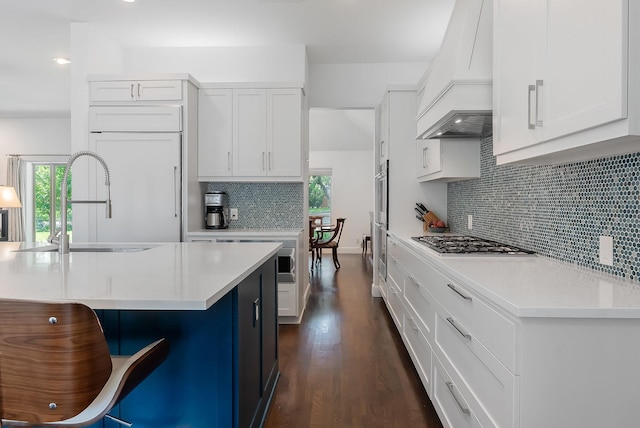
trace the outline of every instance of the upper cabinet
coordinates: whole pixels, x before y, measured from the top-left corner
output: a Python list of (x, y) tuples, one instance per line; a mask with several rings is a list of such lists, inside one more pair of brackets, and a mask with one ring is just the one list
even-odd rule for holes
[(89, 83), (91, 103), (102, 102), (124, 102), (147, 101), (175, 101), (182, 100), (182, 82), (178, 80), (115, 80), (113, 81), (93, 81)]
[(576, 0), (534, 0), (525, 2), (513, 0), (494, 0), (494, 102), (493, 145), (498, 164), (515, 162), (530, 163), (559, 163), (640, 150), (640, 129), (638, 97), (638, 58), (640, 57), (637, 26), (640, 15), (640, 4), (626, 0), (592, 0), (588, 2)]
[(200, 89), (199, 100), (199, 148), (198, 173), (200, 181), (219, 181), (223, 179), (231, 181), (244, 181), (260, 179), (266, 181), (302, 181), (302, 158), (303, 148), (302, 121), (303, 96), (301, 88), (273, 88), (269, 89), (233, 88)]
[(436, 180), (447, 181), (454, 181), (463, 180), (480, 177), (480, 145), (477, 140), (469, 139), (446, 139), (442, 140), (432, 139), (426, 140), (417, 140), (416, 150), (416, 175), (419, 182)]

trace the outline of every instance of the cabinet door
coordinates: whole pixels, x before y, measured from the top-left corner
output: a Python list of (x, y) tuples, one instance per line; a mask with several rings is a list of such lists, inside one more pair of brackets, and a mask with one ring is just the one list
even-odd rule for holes
[(263, 396), (269, 396), (268, 388), (273, 386), (273, 382), (278, 370), (277, 362), (278, 354), (278, 325), (276, 265), (277, 261), (274, 258), (264, 264), (262, 271), (261, 305), (262, 315), (262, 380)]
[(170, 80), (150, 81), (131, 81), (124, 80), (120, 81), (98, 81), (90, 82), (90, 102), (97, 102), (130, 101), (159, 101), (164, 100), (169, 101), (182, 99), (182, 82)]
[[(90, 145), (94, 151), (104, 158), (110, 170), (111, 182), (112, 218), (106, 218), (104, 206), (91, 206), (95, 216), (96, 241), (101, 242), (130, 242), (139, 241), (162, 242), (175, 242), (180, 241), (181, 202), (180, 157), (181, 148), (180, 133), (99, 133), (90, 135)], [(103, 169), (92, 159), (89, 164), (95, 178), (93, 196), (100, 200), (106, 199), (106, 189)]]
[(494, 0), (494, 89), (493, 142), (494, 154), (500, 154), (535, 144), (537, 134), (535, 130), (529, 128), (529, 124), (535, 125), (536, 102), (535, 79), (542, 79), (544, 69), (545, 49), (546, 0), (529, 0), (524, 2), (517, 0)]
[(204, 89), (199, 91), (198, 132), (198, 176), (203, 177), (227, 177), (232, 175), (233, 129), (233, 95), (231, 89)]
[(418, 178), (439, 172), (442, 170), (442, 162), (440, 140), (418, 140), (416, 158), (416, 173)]
[(546, 75), (537, 79), (544, 79), (542, 90), (543, 103), (542, 118), (542, 140), (546, 141), (627, 117), (627, 97), (628, 19), (628, 0), (594, 0), (586, 2), (581, 0), (549, 1), (548, 9)]
[(266, 89), (240, 89), (233, 91), (234, 102), (233, 145), (234, 176), (266, 176), (267, 152), (266, 136), (267, 132), (267, 116)]
[(238, 296), (237, 300), (238, 352), (238, 417), (239, 427), (251, 427), (259, 407), (262, 394), (261, 367), (261, 283), (260, 272), (256, 271), (240, 284), (237, 289)]
[(296, 89), (288, 90), (267, 90), (267, 142), (268, 162), (267, 175), (274, 176), (282, 176), (301, 177), (301, 169), (302, 127), (302, 106), (301, 91)]

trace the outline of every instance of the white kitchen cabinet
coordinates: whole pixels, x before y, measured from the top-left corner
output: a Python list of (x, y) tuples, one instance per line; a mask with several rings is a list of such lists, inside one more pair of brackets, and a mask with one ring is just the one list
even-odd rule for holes
[(198, 103), (198, 114), (201, 119), (198, 123), (198, 175), (202, 177), (227, 177), (232, 175), (233, 131), (233, 93), (231, 89), (200, 89)]
[(147, 101), (177, 101), (182, 100), (182, 81), (178, 80), (117, 80), (107, 81), (90, 81), (89, 86), (91, 103), (100, 102), (124, 102)]
[(267, 176), (301, 177), (302, 133), (302, 104), (301, 91), (296, 89), (268, 89), (267, 94), (267, 151), (268, 155)]
[(182, 131), (182, 123), (181, 106), (93, 106), (89, 108), (89, 132), (178, 132)]
[(252, 88), (212, 89), (206, 88), (200, 90), (201, 99), (200, 103), (199, 130), (200, 137), (198, 175), (200, 181), (214, 181), (220, 177), (233, 181), (293, 181), (302, 180), (302, 159), (303, 147), (302, 124), (302, 90), (297, 88)]
[[(95, 221), (95, 240), (99, 242), (180, 242), (181, 222), (181, 184), (180, 179), (181, 167), (181, 137), (179, 133), (91, 133), (90, 138), (90, 149), (103, 157), (111, 172), (111, 194), (113, 214), (111, 218), (106, 218), (104, 208), (101, 204), (93, 209)], [(92, 199), (104, 200), (106, 196), (106, 188), (104, 184), (104, 173), (101, 167), (91, 163), (93, 181)]]
[(233, 175), (254, 177), (265, 176), (267, 172), (268, 157), (267, 144), (267, 98), (266, 89), (238, 89), (233, 91), (233, 109), (234, 114), (233, 133)]
[(452, 139), (440, 140), (431, 139), (427, 140), (417, 140), (416, 147), (416, 175), (419, 182), (437, 180), (446, 181), (444, 182), (462, 180), (480, 177), (480, 141), (467, 139)]
[[(278, 279), (278, 311), (279, 323), (283, 324), (300, 323), (309, 293), (308, 275), (301, 273), (307, 271), (308, 259), (300, 254), (306, 254), (305, 243), (307, 239), (303, 239), (303, 231), (286, 231), (245, 230), (241, 231), (230, 229), (224, 230), (205, 230), (190, 232), (186, 235), (186, 242), (282, 242), (283, 250), (278, 253), (277, 269), (279, 274), (284, 274), (285, 280)], [(290, 271), (294, 276), (294, 281), (290, 280)], [(293, 257), (293, 267), (291, 263), (291, 257)]]
[(494, 0), (494, 129), (493, 142), (497, 163), (521, 162), (526, 163), (553, 163), (584, 159), (640, 149), (640, 144), (629, 137), (638, 135), (638, 105), (632, 100), (636, 92), (638, 47), (633, 36), (640, 12), (638, 5), (626, 0), (597, 0), (586, 2), (575, 0), (538, 0), (525, 3), (513, 0)]

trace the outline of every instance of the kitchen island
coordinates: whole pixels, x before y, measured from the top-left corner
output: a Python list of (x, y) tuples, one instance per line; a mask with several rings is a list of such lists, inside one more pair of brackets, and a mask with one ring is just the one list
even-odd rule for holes
[[(99, 315), (112, 353), (126, 355), (160, 337), (166, 337), (172, 347), (168, 359), (113, 410), (113, 415), (135, 423), (135, 427), (234, 427), (257, 426), (262, 422), (278, 378), (277, 341), (277, 298), (276, 255), (280, 243), (228, 243), (102, 244), (72, 245), (72, 252), (66, 255), (27, 243), (0, 243), (0, 296), (7, 298), (82, 302), (93, 308)], [(115, 422), (105, 420), (94, 426), (115, 427)]]

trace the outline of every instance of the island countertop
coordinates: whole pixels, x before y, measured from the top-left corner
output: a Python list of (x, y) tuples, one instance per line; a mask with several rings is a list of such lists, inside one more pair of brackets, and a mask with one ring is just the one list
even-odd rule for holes
[(82, 302), (94, 309), (145, 310), (205, 310), (209, 308), (273, 255), (281, 248), (281, 243), (220, 243), (198, 242), (190, 243), (98, 244), (103, 247), (108, 246), (149, 248), (141, 251), (111, 252), (72, 252), (62, 256), (57, 252), (25, 251), (35, 246), (31, 243), (0, 242), (0, 298), (51, 300), (66, 300)]

